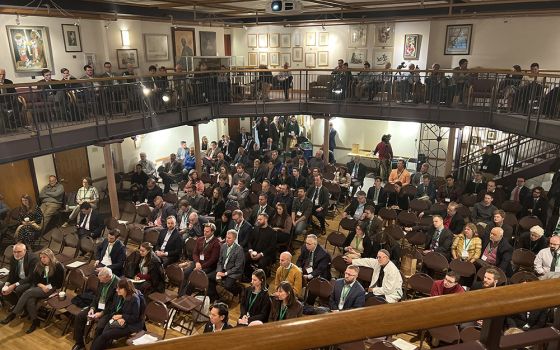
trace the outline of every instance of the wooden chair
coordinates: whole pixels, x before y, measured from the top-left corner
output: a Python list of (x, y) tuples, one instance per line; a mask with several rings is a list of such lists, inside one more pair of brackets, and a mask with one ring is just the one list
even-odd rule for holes
[(304, 300), (310, 300), (308, 299), (310, 296), (314, 297), (318, 297), (320, 304), (324, 306), (329, 306), (329, 298), (333, 291), (334, 287), (330, 282), (325, 279), (320, 277), (317, 277), (312, 279), (307, 283)]
[[(203, 312), (204, 301), (207, 297), (208, 289), (208, 278), (205, 272), (201, 270), (193, 270), (189, 277), (187, 284), (194, 292), (192, 295), (185, 295), (170, 301), (170, 307), (174, 309), (175, 311), (170, 321), (172, 326), (176, 326), (186, 331), (187, 335), (191, 335), (197, 322), (198, 317), (201, 316), (208, 318)], [(202, 300), (196, 297), (197, 296), (202, 297)]]
[(159, 340), (165, 339), (168, 327), (167, 326), (169, 319), (169, 313), (168, 309), (166, 305), (160, 302), (156, 301), (150, 301), (146, 307), (145, 314), (145, 321), (156, 325), (159, 327), (163, 328), (163, 336), (160, 336), (152, 332), (142, 331), (136, 333), (126, 341), (127, 346), (132, 346), (134, 341), (135, 340), (147, 334)]
[(499, 275), (497, 284), (498, 286), (505, 285), (507, 282), (507, 277), (503, 270), (497, 267), (493, 266), (484, 266), (486, 267), (481, 267), (477, 272), (477, 279), (481, 281), (483, 280), (487, 269), (491, 268), (497, 271)]
[[(81, 308), (74, 304), (70, 304), (66, 309), (68, 316), (68, 321), (62, 333), (64, 336), (68, 330), (70, 326), (73, 322), (75, 318), (82, 310)], [(99, 283), (99, 278), (95, 275), (90, 275), (87, 279), (84, 289), (84, 292), (96, 293)]]
[[(184, 275), (183, 271), (178, 264), (171, 264), (165, 269), (165, 273), (168, 279), (166, 288), (163, 293), (156, 292), (152, 293), (148, 296), (148, 299), (154, 301), (159, 302), (163, 304), (168, 304), (172, 300), (178, 297), (178, 292), (182, 289), (184, 281)], [(178, 290), (171, 290), (171, 288), (175, 288)]]
[(474, 264), (470, 262), (459, 259), (453, 259), (449, 265), (449, 269), (455, 272), (459, 275), (459, 283), (463, 286), (471, 286), (475, 278), (476, 274), (476, 268)]
[(449, 264), (445, 256), (440, 253), (436, 252), (429, 252), (424, 256), (423, 261), (423, 269), (425, 269), (429, 275), (435, 279), (439, 279), (444, 277), (449, 268)]
[(349, 264), (347, 264), (341, 255), (339, 255), (332, 259), (331, 265), (339, 274), (339, 276), (343, 276), (344, 273), (346, 269)]
[(536, 257), (535, 253), (527, 249), (522, 248), (518, 248), (513, 251), (512, 258), (512, 262), (516, 267), (518, 271), (523, 271), (534, 272), (534, 261)]
[(510, 285), (511, 284), (517, 284), (527, 282), (537, 281), (539, 280), (537, 276), (532, 272), (526, 271), (519, 271), (512, 275), (512, 276), (509, 280)]
[(408, 279), (408, 284), (410, 288), (408, 291), (408, 297), (414, 299), (422, 297), (430, 296), (432, 287), (434, 282), (433, 278), (425, 273), (417, 272)]

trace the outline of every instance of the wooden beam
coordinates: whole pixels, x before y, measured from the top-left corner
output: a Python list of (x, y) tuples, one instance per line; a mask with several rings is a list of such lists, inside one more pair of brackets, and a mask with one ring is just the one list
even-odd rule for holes
[(119, 220), (120, 216), (116, 186), (115, 175), (111, 151), (110, 144), (103, 144), (103, 150), (104, 158), (108, 189), (108, 192), (112, 217), (113, 217)]
[(325, 117), (324, 120), (324, 124), (323, 145), (323, 152), (324, 162), (326, 166), (328, 163), (330, 154), (329, 153), (329, 138), (330, 130), (329, 125), (330, 117)]
[(200, 139), (199, 127), (196, 123), (193, 127), (194, 144), (195, 150), (196, 165), (195, 166), (197, 173), (198, 171), (199, 177), (202, 172), (202, 160), (203, 158), (201, 154)]

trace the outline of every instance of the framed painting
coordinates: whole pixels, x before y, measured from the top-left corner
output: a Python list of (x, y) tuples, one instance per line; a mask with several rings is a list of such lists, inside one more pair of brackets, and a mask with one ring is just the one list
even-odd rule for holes
[(280, 65), (279, 54), (278, 52), (270, 52), (269, 55), (269, 65), (272, 66), (278, 66)]
[(146, 61), (150, 62), (157, 61), (165, 61), (169, 60), (169, 56), (168, 35), (164, 34), (144, 34), (145, 57)]
[(261, 48), (267, 48), (268, 46), (268, 34), (258, 34), (258, 47)]
[(317, 54), (317, 62), (319, 67), (329, 66), (328, 65), (328, 56), (329, 52), (327, 51), (319, 51)]
[(94, 53), (84, 53), (84, 65), (89, 65), (95, 69), (96, 65), (96, 54)]
[(355, 49), (353, 48), (348, 50), (348, 58), (349, 56), (348, 62), (349, 66), (363, 66), (363, 65), (367, 60), (367, 49)]
[(349, 26), (349, 47), (365, 47), (367, 43), (367, 25), (353, 25)]
[(315, 68), (316, 66), (316, 55), (313, 51), (313, 53), (305, 53), (305, 67), (310, 68)]
[(447, 25), (446, 34), (444, 54), (447, 55), (470, 55), (472, 31), (473, 24), (465, 24), (463, 25)]
[(247, 37), (247, 46), (250, 48), (257, 48), (257, 35), (255, 34), (248, 34)]
[(248, 66), (253, 67), (257, 67), (258, 65), (258, 54), (255, 52), (249, 52), (248, 55)]
[(10, 55), (14, 64), (15, 72), (39, 72), (44, 69), (53, 69), (53, 63), (51, 47), (49, 35), (47, 27), (37, 26), (6, 26), (8, 37), (10, 51)]
[(404, 43), (403, 55), (403, 59), (408, 60), (417, 60), (419, 59), (421, 39), (422, 36), (419, 34), (405, 34)]
[(375, 25), (375, 35), (374, 46), (379, 47), (392, 47), (394, 44), (394, 24), (386, 24), (382, 25)]
[(217, 32), (201, 31), (199, 33), (200, 52), (201, 56), (217, 56), (216, 33)]
[(137, 49), (117, 49), (117, 54), (118, 68), (121, 69), (126, 69), (129, 63), (130, 64), (131, 64), (133, 68), (139, 68), (138, 52)]
[(269, 47), (272, 48), (277, 48), (280, 46), (279, 43), (279, 34), (277, 33), (272, 33), (270, 34), (269, 35)]
[(280, 47), (283, 48), (290, 48), (291, 46), (291, 34), (280, 34)]
[(187, 62), (187, 57), (191, 56), (195, 56), (196, 52), (195, 29), (193, 28), (184, 28), (181, 27), (177, 28), (172, 28), (172, 44), (173, 50), (174, 64), (181, 64), (181, 66), (187, 70), (193, 67), (188, 67)]
[(495, 141), (497, 137), (497, 133), (496, 130), (488, 130), (486, 136), (487, 140), (491, 141)]
[(280, 53), (279, 59), (282, 66), (283, 65), (286, 63), (288, 63), (288, 66), (291, 66), (291, 53)]
[(382, 68), (384, 67), (386, 63), (388, 63), (392, 62), (393, 55), (393, 51), (391, 50), (375, 50), (373, 54), (373, 64), (372, 66), (376, 68)]
[(303, 60), (303, 48), (301, 47), (294, 47), (292, 51), (293, 61), (296, 62), (302, 62)]
[(82, 45), (81, 40), (80, 27), (76, 25), (72, 24), (62, 24), (62, 29), (65, 48), (65, 52), (82, 52)]
[(259, 66), (263, 65), (268, 66), (268, 53), (266, 52), (260, 52), (259, 55)]
[(327, 32), (319, 32), (318, 37), (318, 45), (321, 46), (328, 46), (329, 42), (329, 33)]
[(306, 35), (306, 45), (309, 46), (316, 46), (316, 33), (314, 32), (307, 32)]

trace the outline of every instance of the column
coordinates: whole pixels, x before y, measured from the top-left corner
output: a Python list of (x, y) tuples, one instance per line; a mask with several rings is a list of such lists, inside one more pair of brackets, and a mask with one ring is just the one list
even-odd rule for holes
[(200, 141), (199, 130), (198, 124), (193, 125), (194, 142), (195, 152), (196, 164), (195, 168), (199, 175), (200, 176), (202, 172), (202, 161)]
[(449, 130), (448, 143), (446, 156), (445, 163), (445, 171), (443, 175), (446, 176), (450, 174), (453, 168), (454, 154), (456, 134), (457, 128), (452, 127), (451, 126)]
[(119, 220), (120, 216), (117, 192), (116, 188), (115, 175), (111, 151), (111, 143), (103, 144), (103, 150), (108, 190), (112, 218), (113, 217)]
[(323, 145), (324, 163), (328, 165), (329, 157), (329, 135), (330, 129), (329, 125), (330, 117), (325, 117), (324, 120), (324, 140)]

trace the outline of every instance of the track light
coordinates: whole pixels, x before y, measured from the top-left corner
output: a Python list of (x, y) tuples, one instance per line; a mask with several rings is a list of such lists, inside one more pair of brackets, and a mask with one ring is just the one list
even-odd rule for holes
[(142, 91), (145, 96), (149, 96), (151, 93), (151, 89), (147, 88), (146, 86), (142, 86)]
[(15, 22), (17, 26), (18, 24), (18, 27), (21, 23), (20, 16), (21, 15), (17, 14)]

